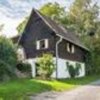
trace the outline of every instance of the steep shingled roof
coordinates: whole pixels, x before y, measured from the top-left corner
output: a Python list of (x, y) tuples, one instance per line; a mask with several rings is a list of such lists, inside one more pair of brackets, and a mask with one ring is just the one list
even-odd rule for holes
[(64, 26), (57, 23), (55, 21), (48, 17), (40, 13), (40, 12), (34, 9), (32, 10), (35, 10), (35, 11), (44, 21), (55, 33), (61, 36), (62, 36), (62, 38), (80, 47), (88, 51), (89, 51), (89, 49), (83, 45), (79, 38), (74, 34), (76, 33), (74, 33), (68, 29), (67, 30)]
[[(74, 33), (68, 29), (67, 30), (64, 26), (57, 23), (55, 21), (48, 17), (40, 13), (38, 10), (34, 9), (31, 11), (37, 13), (37, 14), (46, 24), (47, 25), (56, 33), (54, 34), (57, 34), (61, 36), (62, 36), (62, 38), (78, 46), (87, 51), (89, 51), (89, 49), (84, 46), (80, 40), (75, 34), (76, 33)], [(23, 34), (22, 33), (22, 35), (23, 35)], [(16, 38), (15, 37), (15, 39), (16, 39)], [(21, 39), (21, 38), (20, 37), (20, 39)]]

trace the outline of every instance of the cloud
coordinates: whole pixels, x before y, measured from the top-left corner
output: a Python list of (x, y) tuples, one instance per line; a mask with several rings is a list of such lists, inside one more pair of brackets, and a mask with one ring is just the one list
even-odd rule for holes
[[(3, 28), (3, 31), (2, 31), (3, 35), (5, 35), (6, 37), (11, 37), (14, 36), (18, 34), (18, 32), (16, 31), (16, 28), (19, 25), (19, 23), (21, 23), (24, 20), (24, 18), (23, 19), (11, 19), (11, 18), (7, 18), (8, 17), (2, 16), (2, 20), (0, 20), (0, 24), (4, 24), (4, 28)], [(1, 19), (1, 17), (0, 18)], [(1, 15), (0, 15), (1, 16)]]
[(17, 18), (25, 16), (33, 7), (35, 8), (39, 8), (44, 4), (48, 2), (57, 2), (63, 6), (67, 6), (66, 7), (68, 6), (68, 8), (71, 1), (72, 1), (74, 0), (70, 0), (70, 1), (69, 3), (69, 0), (0, 0), (0, 13), (5, 14), (5, 16), (13, 18)]
[(0, 3), (0, 12), (3, 14), (5, 14), (5, 16), (14, 18), (23, 17), (32, 7), (33, 2), (32, 1), (34, 0), (1, 0)]
[(13, 36), (17, 34), (16, 28), (21, 21), (22, 23), (22, 21), (26, 15), (27, 17), (28, 15), (29, 14), (31, 10), (33, 5), (32, 6), (32, 2), (31, 4), (32, 0), (0, 0), (0, 24), (4, 24), (4, 28), (2, 32), (2, 33), (8, 37), (9, 37)]
[(60, 5), (68, 7), (70, 6), (71, 1), (74, 1), (72, 0), (0, 0), (0, 24), (3, 24), (1, 23), (5, 24), (4, 31), (3, 29), (3, 34), (6, 34), (9, 38), (9, 36), (13, 36), (13, 35), (17, 34), (16, 28), (20, 22), (24, 19), (24, 17), (29, 15), (31, 10), (32, 10), (33, 7), (38, 9), (39, 8), (45, 4), (49, 2), (58, 2)]

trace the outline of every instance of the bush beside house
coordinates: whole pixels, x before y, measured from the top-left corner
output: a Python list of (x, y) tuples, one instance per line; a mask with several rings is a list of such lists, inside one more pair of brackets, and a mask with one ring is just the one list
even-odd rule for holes
[(78, 63), (77, 62), (75, 66), (74, 67), (71, 63), (70, 65), (68, 62), (66, 64), (70, 77), (73, 78), (77, 77), (79, 75), (79, 71), (81, 67), (82, 66)]
[(32, 73), (30, 72), (32, 72), (31, 65), (29, 63), (19, 62), (16, 67), (16, 73), (19, 78), (31, 78), (32, 77)]
[(14, 76), (16, 76), (14, 72), (15, 72), (15, 67), (17, 62), (17, 58), (15, 46), (13, 44), (10, 40), (4, 37), (0, 37), (0, 81), (9, 80), (7, 79), (14, 78)]
[(53, 60), (53, 56), (50, 54), (43, 54), (43, 56), (38, 58), (37, 59), (37, 65), (36, 63), (37, 67), (36, 65), (37, 69), (37, 72), (39, 76), (43, 79), (49, 79), (54, 71), (55, 69), (55, 65)]

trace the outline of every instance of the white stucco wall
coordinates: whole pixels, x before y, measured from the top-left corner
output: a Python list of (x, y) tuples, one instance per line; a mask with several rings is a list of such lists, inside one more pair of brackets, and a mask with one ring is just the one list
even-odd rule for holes
[[(58, 62), (57, 74), (57, 78), (65, 78), (70, 77), (69, 74), (66, 69), (66, 60), (60, 59), (59, 57)], [(55, 78), (56, 76), (56, 69), (55, 71), (52, 75), (51, 77)], [(54, 57), (54, 61), (56, 62), (56, 59)], [(55, 63), (55, 64), (56, 64), (57, 63)]]
[[(76, 66), (76, 62), (77, 63), (81, 64), (81, 67), (79, 71), (79, 75), (75, 77), (81, 77), (85, 76), (85, 63), (78, 62), (69, 60), (65, 60), (60, 58), (58, 60), (58, 74), (57, 78), (70, 78), (69, 72), (68, 71), (66, 62), (67, 62), (75, 67)], [(57, 72), (54, 72), (52, 76), (54, 79), (56, 76), (56, 74), (55, 73)], [(56, 59), (54, 57), (54, 59), (56, 63)]]
[(35, 63), (35, 59), (28, 59), (24, 61), (28, 63), (31, 65), (32, 74), (32, 77), (35, 77), (36, 75), (36, 68)]
[[(76, 63), (80, 63), (81, 65), (81, 67), (79, 71), (79, 75), (75, 77), (81, 77), (85, 76), (85, 63), (76, 62), (74, 61), (66, 60), (59, 58), (58, 61), (58, 69), (57, 67), (58, 71), (58, 75), (57, 78), (70, 78), (70, 77), (67, 67), (66, 62), (70, 62), (68, 63), (72, 65), (75, 67)], [(35, 69), (36, 66), (35, 65), (36, 59), (29, 59), (25, 61), (29, 63), (30, 63), (32, 67), (32, 77), (35, 77), (36, 75), (36, 67)], [(51, 76), (52, 78), (56, 78), (56, 69)], [(56, 60), (54, 57), (54, 61), (56, 62)], [(57, 63), (55, 63), (55, 64), (56, 64)]]

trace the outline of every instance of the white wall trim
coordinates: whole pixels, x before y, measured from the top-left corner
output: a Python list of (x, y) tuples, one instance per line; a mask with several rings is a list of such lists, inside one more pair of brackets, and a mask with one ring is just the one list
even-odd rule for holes
[[(36, 48), (37, 50), (46, 49), (49, 47), (49, 39), (40, 39), (42, 40), (37, 40), (36, 43)], [(44, 43), (44, 48), (41, 48), (41, 41), (45, 42)]]
[[(75, 76), (77, 77), (81, 77), (85, 76), (85, 63), (83, 62), (74, 61), (62, 59), (60, 57), (58, 60), (58, 69), (57, 67), (58, 71), (58, 75), (57, 78), (60, 78), (58, 79), (63, 78), (70, 78), (69, 71), (68, 73), (66, 62), (68, 62), (74, 66), (75, 66), (76, 62), (77, 63), (81, 64), (81, 70), (78, 72), (80, 73), (79, 76)], [(32, 77), (35, 77), (36, 75), (36, 68), (35, 64), (36, 62), (36, 58), (32, 59), (27, 59), (26, 62), (30, 63), (32, 67)], [(51, 76), (52, 78), (56, 78), (56, 69)], [(56, 59), (54, 56), (53, 60), (54, 58), (54, 62), (56, 65)]]

